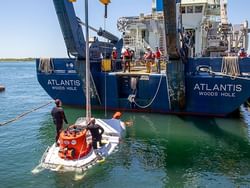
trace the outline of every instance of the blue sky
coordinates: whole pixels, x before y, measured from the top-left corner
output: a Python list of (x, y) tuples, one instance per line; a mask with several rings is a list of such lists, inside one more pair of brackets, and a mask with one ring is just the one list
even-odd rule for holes
[[(21, 57), (67, 57), (66, 49), (59, 25), (54, 8), (52, 0), (7, 0), (1, 1), (0, 10), (0, 22), (1, 26), (0, 33), (0, 58)], [(112, 2), (108, 8), (108, 18), (106, 21), (106, 29), (113, 32), (118, 36), (121, 35), (116, 30), (116, 21), (118, 17), (124, 16), (136, 16), (141, 12), (145, 12), (149, 13), (151, 8), (151, 0), (111, 0)], [(250, 21), (250, 15), (249, 10), (250, 4), (250, 0), (228, 0), (228, 4), (229, 8), (228, 13), (230, 22), (235, 23), (241, 23), (246, 19)], [(99, 0), (89, 0), (89, 24), (97, 28), (104, 27), (104, 17), (103, 19), (104, 10), (103, 6), (99, 3)], [(78, 0), (77, 3), (74, 3), (77, 15), (79, 17), (84, 21), (84, 0)]]

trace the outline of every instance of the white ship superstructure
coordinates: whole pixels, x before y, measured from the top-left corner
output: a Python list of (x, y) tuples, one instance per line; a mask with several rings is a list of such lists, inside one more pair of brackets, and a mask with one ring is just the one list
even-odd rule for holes
[(152, 13), (150, 14), (146, 14), (142, 13), (138, 16), (130, 17), (122, 17), (118, 19), (117, 26), (119, 31), (123, 32), (124, 46), (128, 46), (132, 49), (135, 50), (135, 54), (138, 58), (138, 56), (142, 56), (144, 53), (144, 49), (148, 46), (150, 46), (153, 50), (157, 45), (164, 53), (165, 49), (164, 31), (163, 18), (163, 13), (161, 12), (156, 11), (156, 5), (154, 0), (153, 0), (152, 7)]
[[(189, 50), (189, 56), (193, 57), (210, 56), (214, 57), (227, 55), (229, 53), (236, 54), (241, 48), (245, 48), (246, 51), (248, 47), (248, 35), (249, 31), (248, 26), (248, 22), (246, 21), (242, 24), (231, 25), (228, 21), (227, 12), (227, 0), (182, 0), (179, 6), (181, 10), (177, 14), (181, 15), (180, 21), (182, 22), (183, 30), (183, 36)], [(147, 45), (149, 46), (154, 50), (156, 46), (160, 47), (161, 51), (166, 55), (164, 35), (163, 15), (162, 11), (156, 11), (156, 0), (153, 0), (152, 5), (152, 12), (149, 14), (145, 14), (141, 13), (139, 16), (129, 17), (123, 17), (118, 20), (118, 29), (123, 32), (124, 44), (135, 50), (136, 57), (141, 57)]]

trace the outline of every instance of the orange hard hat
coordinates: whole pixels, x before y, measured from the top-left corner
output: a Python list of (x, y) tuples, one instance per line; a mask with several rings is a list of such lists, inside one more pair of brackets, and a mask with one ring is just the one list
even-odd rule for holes
[(122, 113), (120, 112), (116, 112), (113, 116), (114, 119), (120, 119), (122, 115)]

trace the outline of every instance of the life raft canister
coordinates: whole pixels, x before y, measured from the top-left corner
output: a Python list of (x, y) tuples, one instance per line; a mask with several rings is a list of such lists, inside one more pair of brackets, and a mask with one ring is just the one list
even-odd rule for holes
[(66, 130), (61, 132), (60, 134), (59, 141), (59, 148), (60, 146), (59, 152), (58, 154), (60, 158), (74, 160), (72, 159), (77, 159), (86, 155), (90, 152), (91, 148), (91, 144), (88, 144), (86, 140), (86, 136), (87, 130), (77, 126), (73, 125), (66, 129)]

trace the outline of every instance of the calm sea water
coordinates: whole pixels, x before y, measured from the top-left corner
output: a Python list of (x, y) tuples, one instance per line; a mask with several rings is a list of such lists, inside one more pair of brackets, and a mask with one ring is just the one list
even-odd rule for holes
[[(229, 119), (194, 117), (181, 117), (168, 115), (124, 113), (123, 120), (133, 120), (134, 125), (127, 128), (127, 133), (117, 152), (112, 155), (103, 163), (99, 164), (91, 169), (80, 179), (73, 173), (59, 173), (46, 170), (34, 175), (30, 172), (37, 166), (42, 155), (46, 148), (54, 142), (55, 131), (50, 114), (52, 104), (28, 115), (17, 121), (5, 126), (0, 127), (0, 187), (7, 188), (36, 188), (104, 187), (144, 187), (233, 187), (250, 187), (250, 110), (246, 107), (241, 107), (241, 117), (236, 119)], [(6, 91), (0, 94), (0, 122), (6, 121), (18, 115), (48, 102), (50, 98), (43, 90), (37, 82), (34, 62), (22, 63), (13, 62), (11, 63), (0, 63), (0, 84), (6, 85)], [(72, 124), (76, 118), (85, 114), (84, 110), (65, 107), (65, 113)], [(98, 117), (104, 117), (104, 111), (93, 111), (94, 115)]]

